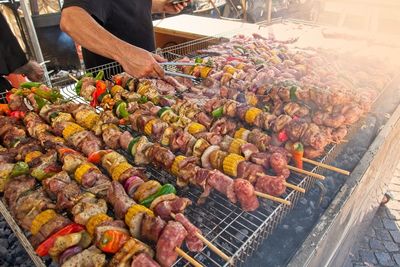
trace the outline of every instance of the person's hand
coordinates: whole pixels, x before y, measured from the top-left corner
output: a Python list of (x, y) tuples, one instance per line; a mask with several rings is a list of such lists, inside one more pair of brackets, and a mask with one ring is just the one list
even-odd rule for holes
[(125, 72), (137, 78), (150, 77), (156, 78), (159, 77), (161, 78), (164, 77), (164, 71), (162, 67), (157, 63), (167, 61), (162, 57), (158, 55), (149, 52), (143, 49), (134, 46), (129, 44), (124, 44), (125, 48), (120, 51), (123, 51), (123, 55), (119, 56), (117, 60), (123, 68)]
[(173, 0), (153, 0), (153, 12), (156, 13), (160, 13), (177, 14), (181, 12), (186, 6), (187, 8), (188, 3), (190, 3), (190, 0), (187, 1), (182, 3), (176, 4), (172, 4), (171, 1)]
[(44, 75), (44, 71), (43, 69), (36, 61), (30, 60), (29, 62), (15, 71), (15, 73), (22, 74), (24, 75), (31, 81), (37, 82), (42, 81)]

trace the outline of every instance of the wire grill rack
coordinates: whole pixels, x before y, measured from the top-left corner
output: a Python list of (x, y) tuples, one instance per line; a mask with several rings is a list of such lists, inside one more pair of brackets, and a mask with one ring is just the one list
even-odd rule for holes
[[(213, 252), (206, 247), (200, 253), (188, 253), (205, 266), (225, 266), (234, 265), (239, 266), (245, 263), (245, 259), (255, 252), (263, 240), (268, 237), (281, 220), (292, 208), (302, 195), (299, 192), (288, 189), (281, 197), (292, 202), (292, 206), (288, 206), (269, 201), (260, 200), (261, 206), (256, 212), (244, 212), (237, 206), (229, 202), (226, 197), (216, 192), (212, 193), (204, 205), (192, 205), (186, 210), (188, 218), (198, 227), (202, 230), (204, 236), (211, 242), (232, 258), (231, 263), (226, 263)], [(68, 99), (75, 102), (89, 103), (82, 98), (77, 96), (74, 90), (75, 83), (71, 80), (67, 79), (56, 84)], [(147, 167), (146, 170), (151, 178), (159, 181), (163, 183), (171, 183), (175, 184), (176, 180), (173, 176), (166, 172), (152, 167)], [(305, 189), (310, 190), (314, 182), (314, 178), (300, 176), (296, 174), (292, 173), (288, 181)], [(195, 204), (201, 193), (198, 187), (191, 186), (188, 188), (178, 189), (178, 196), (187, 197)], [(92, 69), (86, 71), (95, 72), (100, 70), (104, 70), (107, 78), (110, 78), (110, 73), (114, 74), (122, 69), (117, 63), (112, 63)], [(323, 162), (333, 160), (336, 154), (336, 145), (332, 145), (327, 148), (325, 156), (318, 161)], [(310, 165), (305, 165), (306, 168), (316, 173), (323, 173), (321, 168)], [(188, 266), (188, 263), (183, 259), (179, 259), (174, 266)], [(132, 162), (132, 157), (123, 151), (118, 151)], [(129, 130), (134, 135), (139, 135), (129, 128), (123, 127), (123, 130)]]

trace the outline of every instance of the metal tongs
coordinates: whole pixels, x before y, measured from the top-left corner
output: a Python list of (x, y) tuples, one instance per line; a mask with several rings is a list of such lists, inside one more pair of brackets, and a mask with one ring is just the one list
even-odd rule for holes
[[(198, 63), (184, 62), (163, 62), (158, 64), (165, 68), (169, 66), (193, 66), (202, 65)], [(179, 72), (177, 72), (165, 70), (165, 74), (167, 75), (183, 77), (184, 78), (188, 78), (196, 81), (200, 81), (202, 78), (186, 74)]]

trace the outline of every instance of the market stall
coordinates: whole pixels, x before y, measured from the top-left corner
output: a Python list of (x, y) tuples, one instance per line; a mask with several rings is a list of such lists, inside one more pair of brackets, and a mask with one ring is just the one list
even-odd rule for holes
[[(109, 259), (114, 265), (123, 260), (136, 267), (144, 260), (156, 266), (183, 266), (189, 263), (196, 266), (262, 265), (277, 266), (287, 265), (302, 266), (341, 265), (358, 233), (369, 220), (378, 206), (398, 159), (400, 123), (400, 96), (397, 89), (396, 68), (391, 67), (397, 47), (389, 47), (384, 43), (365, 46), (366, 39), (349, 40), (331, 32), (327, 38), (325, 29), (316, 25), (293, 21), (277, 21), (270, 25), (235, 24), (223, 21), (228, 33), (222, 34), (204, 26), (212, 21), (201, 18), (201, 24), (193, 17), (192, 22), (203, 27), (185, 26), (193, 29), (189, 37), (183, 28), (172, 32), (183, 38), (204, 38), (157, 51), (174, 63), (166, 69), (176, 73), (163, 80), (146, 79), (137, 80), (122, 72), (121, 67), (115, 63), (88, 70), (79, 77), (72, 77), (54, 84), (58, 91), (32, 83), (8, 95), (8, 106), (14, 118), (0, 116), (0, 122), (8, 126), (0, 133), (4, 154), (14, 152), (20, 159), (1, 158), (10, 171), (2, 176), (5, 188), (0, 210), (36, 264), (41, 267), (50, 263), (50, 257), (37, 257), (49, 254), (55, 261), (64, 262), (80, 259), (80, 255), (92, 255), (101, 262)], [(53, 220), (60, 222), (59, 228), (75, 235), (74, 251), (60, 245), (56, 235), (50, 242), (42, 228)], [(101, 245), (105, 239), (105, 229), (118, 232), (121, 242), (110, 247)], [(37, 208), (28, 202), (31, 195), (47, 205)], [(382, 45), (386, 49), (379, 59), (364, 57), (377, 50), (382, 51)], [(175, 22), (160, 22), (165, 32)], [(21, 209), (12, 201), (16, 197), (23, 204)], [(135, 250), (138, 239), (145, 243)], [(60, 182), (71, 190), (60, 190)], [(40, 241), (50, 243), (46, 251)], [(151, 235), (157, 228), (159, 235)]]

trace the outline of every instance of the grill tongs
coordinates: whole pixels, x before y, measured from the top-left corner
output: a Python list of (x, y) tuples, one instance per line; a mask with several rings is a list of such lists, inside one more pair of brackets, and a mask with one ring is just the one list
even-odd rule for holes
[(191, 79), (197, 81), (201, 81), (202, 78), (186, 74), (179, 72), (172, 71), (168, 70), (168, 67), (173, 66), (191, 66), (202, 65), (198, 63), (184, 62), (161, 62), (163, 63), (159, 63), (165, 70), (165, 74), (168, 75), (173, 76), (177, 76)]

